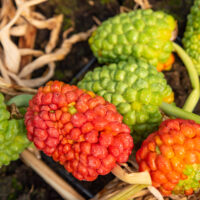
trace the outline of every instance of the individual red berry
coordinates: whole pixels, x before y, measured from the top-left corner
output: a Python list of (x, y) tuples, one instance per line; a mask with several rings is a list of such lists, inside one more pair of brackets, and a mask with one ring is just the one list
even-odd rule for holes
[(48, 134), (46, 130), (36, 128), (34, 131), (34, 133), (35, 137), (36, 137), (42, 141), (46, 140), (48, 136)]
[(42, 103), (39, 104), (38, 102), (39, 106), (40, 104), (44, 105), (48, 105), (51, 104), (53, 96), (53, 93), (48, 93), (44, 94), (41, 92), (40, 94), (42, 95), (42, 99), (39, 101)]
[(100, 131), (104, 130), (106, 126), (108, 123), (108, 122), (105, 118), (101, 117), (99, 117), (95, 118), (92, 122), (94, 124), (94, 128), (98, 131)]
[(97, 169), (100, 167), (101, 163), (100, 159), (96, 158), (98, 157), (92, 156), (88, 156), (88, 166), (92, 168)]
[(81, 128), (82, 133), (84, 134), (92, 131), (94, 128), (93, 124), (90, 122), (88, 122), (84, 124)]
[(109, 154), (102, 160), (102, 164), (107, 168), (113, 168), (116, 162), (116, 161), (115, 157), (110, 154)]
[(64, 154), (68, 153), (71, 148), (71, 144), (65, 144), (63, 147), (63, 152)]
[(99, 135), (97, 130), (93, 130), (85, 134), (85, 136), (84, 136), (86, 141), (90, 143), (97, 143), (98, 141), (98, 135)]
[(80, 113), (77, 113), (73, 115), (72, 114), (71, 121), (74, 127), (82, 127), (83, 125), (86, 121), (86, 116), (85, 118), (84, 114)]
[(49, 128), (48, 127), (47, 132), (49, 136), (49, 137), (58, 138), (59, 138), (59, 133), (58, 129), (51, 127), (53, 128)]
[(48, 128), (47, 127), (43, 119), (42, 119), (37, 115), (35, 117), (34, 115), (33, 121), (33, 125), (37, 128), (44, 129)]
[(81, 152), (82, 152), (89, 155), (91, 154), (91, 143), (87, 142), (81, 142), (80, 145)]
[(100, 145), (107, 147), (112, 144), (114, 136), (113, 137), (112, 133), (108, 132), (102, 132), (99, 138), (99, 141)]
[(75, 91), (70, 91), (66, 93), (65, 94), (66, 98), (68, 103), (71, 103), (76, 101), (78, 97), (78, 96)]

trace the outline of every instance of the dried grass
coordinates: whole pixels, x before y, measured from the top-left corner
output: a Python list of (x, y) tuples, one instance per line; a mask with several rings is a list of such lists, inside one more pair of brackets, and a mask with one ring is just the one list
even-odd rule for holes
[[(0, 60), (1, 79), (3, 79), (5, 83), (12, 84), (17, 84), (21, 86), (35, 88), (33, 87), (38, 87), (46, 82), (54, 75), (55, 67), (55, 62), (58, 61), (63, 60), (70, 51), (73, 45), (78, 42), (85, 40), (89, 37), (96, 27), (93, 27), (86, 32), (74, 34), (69, 38), (67, 38), (68, 33), (72, 31), (72, 27), (66, 31), (65, 36), (60, 46), (56, 49), (58, 42), (63, 20), (63, 15), (58, 15), (48, 19), (40, 13), (35, 11), (35, 6), (48, 0), (15, 0), (16, 8), (12, 1), (2, 0), (2, 6), (0, 16), (0, 42), (2, 46)], [(44, 50), (38, 49), (34, 49), (37, 31), (40, 29), (46, 29), (50, 31), (50, 36)], [(35, 78), (31, 78), (34, 71), (47, 65), (47, 71), (39, 77)], [(19, 37), (18, 44), (14, 43), (12, 36)]]

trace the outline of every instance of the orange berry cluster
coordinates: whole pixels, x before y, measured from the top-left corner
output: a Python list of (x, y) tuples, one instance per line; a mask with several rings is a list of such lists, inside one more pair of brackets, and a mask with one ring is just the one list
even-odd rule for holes
[(200, 189), (200, 172), (199, 174), (200, 166), (200, 125), (191, 120), (175, 119), (170, 119), (161, 123), (159, 130), (151, 134), (143, 143), (141, 147), (136, 154), (136, 158), (139, 165), (139, 171), (148, 171), (151, 175), (153, 187), (154, 186), (159, 189), (164, 196), (167, 196), (173, 193), (184, 193), (187, 195), (192, 194), (194, 190)]

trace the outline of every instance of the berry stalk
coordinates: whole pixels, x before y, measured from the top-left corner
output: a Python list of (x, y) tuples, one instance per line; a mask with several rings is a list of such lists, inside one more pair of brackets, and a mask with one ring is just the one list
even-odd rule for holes
[(164, 113), (170, 116), (184, 119), (188, 119), (193, 120), (198, 123), (200, 123), (200, 116), (195, 114), (182, 109), (171, 104), (170, 104), (163, 102), (160, 106), (160, 107)]
[(187, 69), (188, 73), (193, 89), (186, 101), (183, 107), (184, 110), (192, 112), (196, 105), (199, 99), (200, 93), (200, 89), (199, 82), (198, 73), (191, 59), (185, 51), (185, 50), (175, 43), (173, 43), (174, 50), (175, 50), (177, 54), (178, 54), (185, 65), (186, 69)]
[(143, 184), (150, 185), (152, 184), (151, 179), (151, 178), (148, 172), (141, 172), (137, 173), (139, 172), (133, 173), (127, 173), (118, 165), (116, 165), (115, 168), (112, 169), (112, 173), (118, 178), (123, 181), (130, 184)]

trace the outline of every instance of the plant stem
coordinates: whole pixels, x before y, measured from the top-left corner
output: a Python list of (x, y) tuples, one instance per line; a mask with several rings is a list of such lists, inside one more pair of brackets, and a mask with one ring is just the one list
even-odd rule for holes
[(191, 59), (182, 47), (181, 47), (175, 43), (173, 43), (173, 46), (176, 52), (179, 56), (185, 65), (186, 69), (187, 69), (193, 90), (187, 99), (183, 107), (183, 109), (187, 111), (192, 112), (196, 105), (199, 99), (200, 93), (200, 89), (198, 73)]
[(182, 109), (171, 104), (168, 104), (164, 102), (160, 105), (160, 107), (167, 115), (180, 118), (184, 119), (188, 119), (193, 120), (198, 123), (200, 123), (200, 116), (196, 114), (190, 112)]
[(131, 185), (125, 188), (121, 191), (112, 197), (107, 200), (125, 200), (129, 199), (136, 194), (141, 190), (147, 187), (147, 185)]
[(41, 160), (36, 158), (30, 151), (26, 150), (24, 150), (21, 154), (20, 156), (22, 160), (26, 165), (30, 167), (39, 175), (55, 190), (64, 198), (62, 199), (79, 200), (85, 200), (85, 198), (83, 197), (64, 180), (59, 176), (57, 175), (55, 171), (51, 169), (48, 165)]
[(130, 184), (143, 184), (150, 185), (152, 184), (150, 175), (147, 171), (143, 172), (128, 173), (123, 170), (119, 165), (116, 165), (112, 170), (111, 172), (118, 178), (123, 181)]

